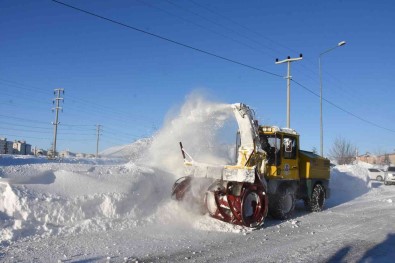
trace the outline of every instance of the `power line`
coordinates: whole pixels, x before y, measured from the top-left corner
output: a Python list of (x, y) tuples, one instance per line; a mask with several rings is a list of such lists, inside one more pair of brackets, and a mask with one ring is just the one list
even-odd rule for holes
[[(118, 115), (124, 115), (130, 117), (131, 114), (125, 112), (117, 111), (112, 108), (105, 106), (86, 100), (82, 99), (69, 95), (67, 96), (77, 102), (80, 102), (84, 104), (89, 104), (96, 108), (99, 112), (107, 113), (107, 111), (111, 111), (117, 114)], [(3, 85), (14, 85), (13, 87), (29, 91), (36, 93), (43, 93), (41, 89), (33, 86), (27, 85), (10, 80), (2, 79), (0, 77), (0, 81), (6, 82), (6, 84), (0, 84)], [(25, 96), (25, 100), (32, 101), (31, 97), (27, 96)], [(78, 105), (79, 108), (84, 110), (85, 108), (80, 105)], [(89, 107), (89, 111), (90, 115), (92, 113), (91, 108), (92, 107)], [(14, 98), (14, 94), (9, 93), (11, 94), (9, 95)], [(37, 103), (33, 106), (37, 108)], [(22, 98), (19, 94), (18, 99)], [(18, 105), (14, 105), (10, 104), (11, 106), (15, 106), (16, 107)], [(119, 120), (124, 120), (123, 118), (119, 118)], [(35, 100), (40, 103), (43, 101), (41, 101)], [(139, 117), (138, 116), (132, 118), (134, 118), (135, 119)], [(92, 123), (91, 126), (96, 126)], [(141, 118), (139, 119), (143, 120), (145, 119)], [(47, 92), (44, 93), (47, 94)], [(102, 114), (99, 115), (102, 116)], [(10, 83), (12, 84), (7, 84)]]
[(52, 133), (49, 131), (45, 132), (47, 131), (40, 131), (30, 130), (22, 129), (24, 130), (19, 129), (9, 128), (4, 127), (0, 127), (2, 129), (10, 131), (28, 132), (35, 133), (44, 134), (48, 134)]
[(278, 74), (267, 71), (253, 66), (248, 65), (244, 63), (215, 54), (201, 49), (197, 48), (191, 46), (168, 38), (134, 27), (112, 19), (93, 13), (62, 2), (56, 0), (52, 0), (52, 1), (70, 8), (90, 15), (115, 24), (146, 34), (163, 40), (183, 47), (188, 48), (201, 53), (229, 62), (242, 66), (258, 71), (274, 76), (283, 78), (283, 76)]
[[(52, 128), (48, 127), (49, 122), (45, 122), (37, 120), (35, 120), (0, 114), (0, 119), (9, 119), (14, 121), (8, 122), (3, 121), (0, 123), (10, 125), (9, 128), (2, 128), (7, 130), (11, 129), (15, 131), (21, 131), (23, 130), (13, 128), (13, 126), (30, 128), (29, 130), (25, 129), (22, 131), (38, 133), (36, 132), (38, 131), (30, 129), (50, 130)], [(85, 132), (88, 131), (96, 131), (95, 124), (81, 124), (63, 123), (63, 122), (58, 125), (62, 126), (62, 130), (78, 131), (80, 130)], [(140, 137), (136, 133), (132, 134), (123, 132), (116, 129), (107, 127), (107, 129), (111, 129), (111, 133), (115, 134), (119, 134), (121, 133), (127, 136), (135, 138)], [(19, 124), (21, 121), (25, 123), (33, 123), (39, 125), (32, 125), (26, 124), (28, 125)], [(113, 112), (119, 112), (116, 114), (121, 114), (126, 115), (126, 113), (115, 111)], [(101, 105), (97, 104), (96, 105), (97, 108), (101, 107)], [(103, 109), (100, 111), (106, 112), (103, 105)], [(61, 136), (66, 133), (60, 132)], [(78, 135), (80, 134), (74, 133), (67, 133), (72, 134)], [(110, 110), (112, 108), (106, 107)], [(27, 86), (23, 84), (19, 85)], [(90, 103), (87, 100), (86, 103)], [(104, 116), (101, 113), (100, 116)], [(84, 133), (80, 135), (85, 135)], [(46, 132), (41, 132), (44, 133)]]
[[(255, 34), (266, 39), (271, 42), (277, 46), (281, 46), (288, 50), (293, 52), (298, 53), (298, 52), (271, 39), (264, 35), (245, 26), (226, 16), (217, 12), (213, 11), (212, 9), (198, 3), (196, 1), (190, 0), (190, 2), (191, 2), (197, 6), (198, 6), (208, 11), (213, 14), (217, 15), (237, 25), (242, 28)], [(266, 47), (274, 51), (277, 51), (273, 49), (274, 48)]]
[[(47, 91), (43, 90), (44, 89), (33, 88), (27, 87), (22, 84), (12, 81), (11, 81), (4, 79), (0, 78), (1, 83), (2, 82), (5, 82), (5, 85), (11, 86), (12, 87), (27, 90), (36, 93), (38, 92), (43, 94), (47, 94)], [(4, 83), (2, 84), (4, 85)]]
[[(273, 48), (265, 45), (245, 35), (241, 34), (237, 31), (232, 28), (230, 28), (221, 24), (216, 21), (203, 16), (200, 14), (196, 12), (194, 12), (175, 3), (169, 0), (167, 0), (165, 1), (169, 3), (174, 6), (175, 6), (180, 9), (192, 14), (204, 20), (208, 21), (213, 24), (232, 32), (238, 35), (247, 39), (248, 40), (257, 44), (273, 51), (278, 51)], [(246, 46), (249, 47), (255, 50), (259, 51), (259, 50), (255, 48), (248, 45)], [(201, 5), (197, 4), (195, 4), (199, 6)], [(236, 41), (240, 43), (242, 42)]]
[[(82, 116), (81, 115), (81, 111), (87, 112), (91, 116), (93, 115), (102, 117), (105, 115), (109, 116), (108, 119), (115, 120), (123, 121), (126, 120), (119, 115), (123, 115), (127, 118), (132, 118), (133, 120), (137, 120), (146, 121), (146, 118), (143, 118), (138, 115), (134, 114), (133, 115), (134, 111), (130, 112), (125, 112), (118, 110), (114, 110), (113, 108), (83, 99), (82, 99), (69, 95), (67, 96), (77, 103), (75, 106), (70, 109), (72, 111), (78, 109), (78, 117)], [(18, 81), (4, 79), (0, 78), (0, 81), (2, 81), (16, 85), (20, 88), (34, 92), (36, 90), (42, 92), (41, 88), (36, 87), (17, 82)], [(63, 127), (67, 126), (71, 127), (78, 126), (84, 126), (86, 125), (72, 124), (68, 124), (60, 123)], [(77, 115), (69, 112), (67, 116), (77, 116)], [(92, 112), (92, 108), (96, 108), (96, 112)], [(95, 127), (94, 123), (86, 126), (90, 126)], [(109, 112), (116, 113), (110, 116)], [(139, 128), (142, 126), (141, 124), (137, 127)], [(80, 101), (83, 105), (78, 104)], [(84, 105), (89, 104), (89, 107)], [(15, 107), (17, 105), (11, 105)], [(37, 105), (33, 106), (37, 108)]]
[(129, 136), (134, 138), (138, 138), (135, 133), (128, 133), (123, 131), (119, 131), (115, 129), (110, 127), (106, 127), (106, 131), (107, 130), (111, 133), (116, 134), (120, 134), (125, 136)]
[[(121, 142), (125, 143), (126, 142), (130, 142), (130, 139), (122, 139), (118, 137), (109, 136), (108, 134), (102, 134), (101, 138), (104, 140), (108, 140)], [(130, 138), (133, 140), (139, 139), (142, 137), (133, 137), (135, 138)]]
[[(93, 13), (59, 1), (54, 0), (52, 1), (62, 5), (70, 8), (84, 13), (101, 19), (142, 33), (146, 34), (177, 45), (194, 50), (195, 51), (229, 62), (242, 66), (274, 76), (282, 78), (284, 76), (274, 73), (252, 66), (218, 55), (201, 49), (197, 48), (191, 46), (150, 32), (134, 27), (112, 19)], [(391, 132), (395, 132), (394, 130), (389, 129), (370, 121), (363, 118), (347, 110), (324, 98), (323, 99), (324, 101), (338, 109), (364, 122), (374, 126)], [(310, 89), (296, 81), (292, 80), (296, 84), (318, 97), (320, 96)]]
[(3, 136), (10, 137), (20, 137), (32, 139), (43, 140), (49, 140), (49, 138), (32, 137), (30, 136), (23, 136), (11, 134), (2, 134)]
[[(242, 24), (220, 13), (213, 10), (213, 9), (203, 5), (195, 1), (190, 0), (190, 2), (199, 7), (232, 23), (244, 29), (245, 30), (255, 34), (271, 42), (276, 46), (280, 46), (290, 51), (295, 52), (295, 50), (286, 46), (250, 28), (249, 28)], [(246, 36), (244, 37), (254, 42), (263, 46), (264, 47), (269, 49), (273, 51), (277, 51), (277, 49), (270, 47), (252, 39)], [(194, 12), (187, 11), (194, 14), (202, 18), (222, 27), (227, 28), (218, 23), (204, 17), (199, 14)], [(306, 74), (306, 71), (299, 71), (296, 67), (295, 71), (300, 72), (311, 80), (315, 80), (311, 74)], [(315, 74), (316, 72), (309, 67), (305, 66), (305, 63), (302, 63), (300, 66), (311, 73)], [(349, 93), (348, 89), (341, 87), (333, 86), (344, 92)], [(334, 80), (338, 80), (335, 77), (328, 73), (325, 73), (329, 76)], [(313, 61), (306, 57), (307, 62), (313, 63)], [(352, 95), (351, 97), (353, 100), (354, 98)], [(173, 3), (171, 3), (174, 5), (179, 6)], [(165, 1), (170, 2), (170, 0)], [(231, 31), (238, 32), (233, 30)], [(181, 8), (184, 9), (186, 8)]]
[(28, 122), (40, 123), (49, 125), (48, 124), (48, 122), (46, 122), (35, 120), (28, 119), (22, 118), (11, 116), (0, 114), (0, 117), (2, 117), (10, 119), (20, 120)]
[[(69, 95), (70, 98), (74, 98), (73, 101), (77, 102), (70, 110), (67, 116), (74, 116), (81, 119), (81, 112), (89, 113), (89, 116), (95, 116), (104, 117), (104, 115), (108, 116), (108, 119), (115, 120), (123, 121), (126, 119), (119, 115), (123, 115), (129, 118), (135, 120), (141, 120), (139, 128), (143, 125), (141, 123), (147, 119), (140, 117), (136, 114), (133, 114), (124, 112), (108, 107), (100, 105), (96, 103), (81, 99), (75, 98)], [(82, 125), (76, 124), (67, 124), (61, 123), (61, 125), (70, 127), (79, 126), (83, 127), (86, 126), (90, 126), (94, 127), (94, 124), (86, 124)], [(11, 105), (9, 106), (21, 107), (17, 105)], [(37, 103), (33, 106), (37, 109)], [(74, 113), (77, 109), (78, 113)], [(116, 114), (111, 115), (112, 112)], [(83, 103), (82, 106), (79, 102)], [(92, 111), (93, 108), (96, 111)], [(28, 97), (26, 95), (26, 100)], [(32, 101), (29, 99), (30, 103)], [(146, 124), (145, 126), (150, 126)], [(17, 97), (20, 99), (20, 96)], [(134, 111), (131, 112), (134, 113)], [(22, 85), (24, 84), (19, 84)]]
[[(0, 130), (1, 129), (8, 131), (28, 132), (30, 133), (47, 134), (51, 134), (51, 131), (40, 131), (34, 130), (22, 129), (24, 130), (19, 129), (4, 127), (0, 126)], [(93, 134), (82, 133), (78, 133), (62, 132), (58, 132), (58, 134), (63, 135), (70, 135), (87, 136), (91, 136), (95, 134), (91, 133)], [(29, 126), (24, 126), (27, 127)]]
[(51, 128), (49, 127), (45, 127), (31, 126), (20, 124), (8, 122), (1, 121), (1, 124), (6, 125), (10, 125), (14, 126), (23, 127), (34, 129), (47, 130), (51, 130)]
[[(84, 124), (66, 124), (62, 123), (62, 126), (75, 127), (93, 127), (96, 125)], [(95, 130), (94, 128), (93, 130)]]
[[(253, 50), (260, 53), (266, 53), (250, 45), (221, 33), (196, 23), (192, 21), (181, 16), (179, 16), (165, 10), (165, 9), (155, 6), (152, 5), (148, 3), (143, 0), (137, 0), (151, 7), (159, 10), (171, 16), (177, 17), (179, 19), (187, 22), (203, 29), (217, 35), (230, 40)], [(200, 15), (174, 3), (170, 1), (166, 1), (170, 4), (182, 10), (190, 13), (219, 26), (226, 28), (220, 24), (217, 23)], [(227, 29), (236, 33), (238, 33), (231, 29)]]
[[(336, 108), (364, 122), (376, 127), (389, 131), (395, 133), (395, 130), (390, 129), (380, 125), (368, 120), (361, 117), (347, 110), (328, 100), (329, 99), (322, 98), (323, 100), (324, 101)], [(320, 97), (320, 95), (303, 85), (296, 81), (292, 79), (291, 79), (294, 83), (298, 85), (304, 89), (317, 97)]]
[[(19, 124), (20, 123), (7, 122), (1, 121), (1, 123), (0, 124), (5, 125), (9, 125), (13, 126), (22, 127), (33, 129), (44, 130), (52, 130), (52, 128), (48, 127), (31, 126), (27, 125)], [(62, 130), (66, 129), (67, 130), (76, 131), (74, 126), (80, 126), (80, 125), (72, 125), (72, 127), (62, 127)], [(93, 128), (91, 129), (81, 128), (77, 127), (77, 131), (94, 131), (97, 130)], [(2, 127), (4, 129), (10, 129), (12, 128)], [(61, 124), (58, 125), (64, 126), (66, 125), (61, 123)], [(29, 131), (24, 129), (23, 131)], [(81, 126), (85, 126), (86, 125), (82, 125)], [(38, 131), (33, 131), (36, 132)], [(73, 133), (76, 134), (78, 133)], [(86, 126), (88, 126), (87, 124)]]

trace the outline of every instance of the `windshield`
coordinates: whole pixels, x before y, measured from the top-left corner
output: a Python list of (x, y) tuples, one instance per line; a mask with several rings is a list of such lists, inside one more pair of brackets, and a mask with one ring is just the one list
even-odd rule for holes
[(281, 146), (281, 140), (280, 138), (275, 135), (277, 134), (269, 135), (261, 134), (260, 137), (261, 144), (261, 148), (267, 153), (268, 159), (268, 164), (271, 165), (275, 165), (273, 164), (279, 165), (281, 161), (281, 154), (280, 150)]

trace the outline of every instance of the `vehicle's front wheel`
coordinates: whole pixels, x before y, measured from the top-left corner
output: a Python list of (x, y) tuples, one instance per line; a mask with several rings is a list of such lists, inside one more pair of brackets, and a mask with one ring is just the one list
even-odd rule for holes
[(383, 181), (383, 177), (381, 176), (377, 176), (376, 179), (378, 181)]
[(287, 188), (273, 195), (269, 198), (269, 212), (272, 217), (276, 219), (288, 219), (292, 216), (295, 206), (295, 204), (296, 200), (294, 191), (290, 188)]
[(263, 193), (260, 189), (256, 189), (248, 188), (243, 194), (241, 205), (241, 218), (244, 226), (256, 228), (262, 224), (267, 212), (267, 204), (265, 204), (265, 199)]
[(325, 201), (325, 191), (323, 186), (319, 184), (316, 184), (314, 188), (312, 193), (311, 198), (305, 200), (305, 204), (306, 210), (310, 211), (311, 212), (319, 212), (323, 210), (323, 208)]
[(386, 185), (388, 185), (390, 184), (386, 181), (384, 181), (385, 186)]

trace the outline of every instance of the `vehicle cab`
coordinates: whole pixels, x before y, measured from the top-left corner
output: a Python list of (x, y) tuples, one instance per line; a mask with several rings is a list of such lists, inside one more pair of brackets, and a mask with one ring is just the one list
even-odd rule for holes
[(259, 135), (262, 149), (267, 153), (267, 162), (268, 168), (266, 174), (267, 179), (283, 179), (294, 180), (299, 179), (298, 158), (299, 160), (299, 134), (295, 130), (284, 128), (281, 129), (275, 126), (259, 126)]

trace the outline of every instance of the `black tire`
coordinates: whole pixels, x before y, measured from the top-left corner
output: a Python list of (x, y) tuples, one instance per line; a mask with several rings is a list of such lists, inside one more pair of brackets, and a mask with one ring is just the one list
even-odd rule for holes
[(325, 204), (325, 191), (323, 186), (319, 184), (316, 184), (314, 187), (311, 197), (311, 198), (303, 200), (305, 201), (305, 206), (307, 211), (314, 212), (319, 212), (323, 210), (324, 202)]
[(390, 184), (386, 181), (384, 181), (384, 184), (386, 185)]
[(295, 207), (296, 200), (294, 191), (292, 189), (288, 188), (275, 194), (270, 196), (269, 199), (269, 213), (273, 218), (282, 220), (291, 218), (292, 215)]
[(378, 181), (383, 181), (383, 177), (381, 176), (377, 176), (376, 179)]

